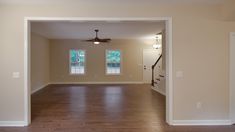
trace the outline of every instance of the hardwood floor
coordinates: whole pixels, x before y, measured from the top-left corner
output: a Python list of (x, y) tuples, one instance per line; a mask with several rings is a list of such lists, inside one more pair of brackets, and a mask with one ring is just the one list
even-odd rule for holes
[(32, 124), (27, 127), (1, 127), (0, 132), (206, 132), (210, 131), (217, 132), (235, 132), (235, 126), (204, 126), (192, 127), (188, 126), (184, 127), (178, 127), (168, 126), (165, 122), (165, 97), (151, 90), (149, 85), (51, 85), (32, 95)]

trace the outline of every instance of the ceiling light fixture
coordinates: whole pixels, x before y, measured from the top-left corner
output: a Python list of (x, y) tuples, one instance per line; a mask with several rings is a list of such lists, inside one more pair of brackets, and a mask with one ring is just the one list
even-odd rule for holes
[(97, 45), (101, 43), (99, 41), (95, 41), (95, 42), (93, 43)]
[(158, 34), (156, 34), (156, 42), (157, 43), (153, 44), (153, 48), (156, 49), (157, 49), (161, 48), (162, 44), (161, 41), (162, 43), (162, 34), (160, 33)]
[(155, 49), (157, 49), (161, 48), (161, 45), (158, 44), (154, 44), (153, 47)]

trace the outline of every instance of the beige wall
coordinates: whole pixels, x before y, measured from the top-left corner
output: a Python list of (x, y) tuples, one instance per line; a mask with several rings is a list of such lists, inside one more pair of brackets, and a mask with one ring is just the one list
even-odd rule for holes
[[(174, 90), (173, 97), (173, 120), (199, 120), (228, 119), (229, 107), (229, 97), (228, 78), (229, 74), (228, 66), (229, 62), (228, 49), (229, 32), (235, 31), (235, 22), (228, 22), (221, 19), (220, 7), (216, 6), (200, 5), (159, 5), (144, 3), (145, 4), (131, 3), (117, 3), (113, 4), (110, 2), (103, 3), (102, 2), (94, 4), (89, 3), (77, 5), (50, 5), (6, 6), (0, 6), (0, 15), (1, 19), (0, 24), (0, 48), (0, 60), (1, 64), (0, 73), (0, 121), (19, 121), (24, 120), (24, 72), (24, 37), (23, 33), (24, 25), (23, 21), (25, 16), (56, 17), (157, 17), (168, 16), (173, 18), (173, 86)], [(21, 75), (20, 79), (12, 79), (12, 71), (19, 71)], [(176, 78), (175, 74), (179, 70), (184, 72), (184, 78)], [(196, 110), (196, 102), (202, 101), (202, 110)], [(11, 55), (8, 54), (11, 50)]]
[(232, 20), (234, 21), (235, 19), (235, 7), (234, 9), (235, 1), (233, 0), (225, 0), (226, 2), (224, 4), (221, 9), (222, 11), (222, 15), (225, 20), (233, 21)]
[(49, 59), (50, 57), (49, 40), (39, 35), (32, 33), (31, 34), (31, 90), (32, 92), (43, 87), (49, 83), (50, 81), (50, 59)]
[[(79, 40), (64, 40), (58, 39), (60, 40), (51, 40), (50, 46), (51, 74), (51, 81), (54, 82), (142, 82), (143, 80), (142, 70), (143, 52), (143, 48), (152, 48), (152, 45), (146, 44), (145, 40), (113, 40), (109, 43), (97, 45), (87, 42), (82, 42)], [(86, 51), (86, 75), (69, 75), (69, 49), (82, 49)], [(122, 53), (122, 71), (121, 75), (105, 75), (105, 49), (120, 49)], [(152, 43), (155, 41), (151, 39)]]

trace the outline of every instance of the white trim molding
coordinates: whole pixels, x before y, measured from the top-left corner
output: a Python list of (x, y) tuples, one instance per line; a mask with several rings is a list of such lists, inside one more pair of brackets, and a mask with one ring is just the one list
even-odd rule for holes
[(152, 90), (153, 90), (161, 94), (162, 95), (166, 96), (166, 93), (158, 88), (156, 87), (151, 86)]
[(28, 126), (31, 122), (31, 90), (31, 78), (30, 74), (31, 69), (30, 64), (31, 63), (30, 59), (31, 53), (30, 55), (31, 43), (30, 45), (31, 39), (30, 35), (31, 31), (30, 20), (26, 18), (24, 20), (24, 120), (27, 124)]
[(144, 21), (142, 22), (149, 21), (165, 21), (173, 18), (171, 17), (25, 17), (26, 20), (31, 21), (37, 22), (48, 21), (46, 22), (51, 21), (71, 21), (78, 22), (97, 21), (101, 21), (108, 22), (112, 21), (114, 22), (119, 21), (117, 22), (122, 21), (140, 21), (138, 22)]
[(127, 82), (51, 82), (41, 86), (31, 91), (31, 94), (33, 94), (39, 91), (40, 90), (44, 89), (45, 88), (49, 85), (53, 85), (54, 84), (58, 85), (63, 84), (68, 84), (69, 86), (69, 84), (73, 85), (74, 84), (79, 84), (77, 85), (82, 84), (80, 85), (85, 84), (144, 84), (143, 82), (135, 81), (131, 82), (129, 81)]
[(49, 84), (145, 84), (142, 82), (52, 82)]
[(172, 125), (177, 126), (207, 126), (211, 125), (209, 126), (214, 125), (232, 125), (231, 121), (229, 120), (173, 120), (173, 121)]
[[(40, 22), (57, 21), (72, 21), (76, 22), (93, 21), (105, 21), (103, 22), (112, 21), (135, 21), (139, 22), (152, 21), (150, 22), (165, 21), (166, 23), (166, 38), (167, 36), (166, 43), (166, 122), (170, 125), (172, 124), (173, 114), (173, 75), (172, 71), (173, 65), (172, 55), (173, 57), (172, 50), (173, 45), (172, 38), (172, 17), (120, 17), (88, 17), (25, 17), (24, 24), (24, 108), (25, 106), (24, 111), (25, 122), (26, 122), (28, 126), (31, 122), (31, 94), (30, 90), (31, 86), (30, 81), (30, 32), (30, 23), (36, 21)], [(130, 82), (126, 82), (122, 84), (130, 84), (132, 83)], [(100, 81), (99, 84), (103, 84)], [(136, 84), (136, 82), (132, 82), (134, 83)], [(113, 82), (109, 82), (112, 83), (113, 85)]]
[(230, 35), (230, 43), (229, 50), (230, 48), (229, 59), (229, 63), (230, 61), (229, 68), (229, 91), (230, 97), (229, 101), (230, 105), (229, 114), (231, 122), (233, 125), (235, 122), (235, 103), (234, 105), (235, 101), (235, 85), (234, 81), (235, 75), (235, 69), (234, 67), (235, 63), (234, 59), (235, 51), (235, 32), (231, 32)]
[(20, 127), (27, 126), (27, 123), (24, 121), (0, 121), (0, 127)]
[(174, 91), (173, 84), (173, 50), (172, 52), (173, 46), (173, 27), (172, 18), (169, 18), (165, 20), (166, 22), (166, 41), (166, 54), (165, 52), (166, 58), (166, 72), (165, 76), (166, 82), (166, 101), (166, 122), (170, 125), (174, 124), (173, 123), (173, 89)]
[(46, 84), (41, 86), (31, 91), (31, 94), (33, 94), (42, 89), (51, 84), (52, 83), (48, 83)]

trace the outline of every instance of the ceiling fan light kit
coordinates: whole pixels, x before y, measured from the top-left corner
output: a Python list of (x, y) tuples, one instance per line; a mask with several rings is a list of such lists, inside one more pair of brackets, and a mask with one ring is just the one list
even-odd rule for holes
[(97, 45), (101, 43), (99, 41), (95, 41), (95, 42), (93, 43)]

